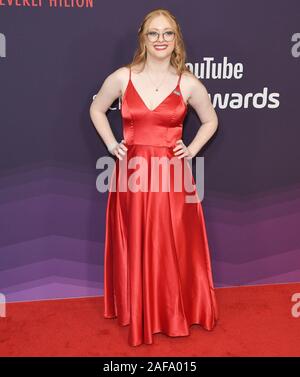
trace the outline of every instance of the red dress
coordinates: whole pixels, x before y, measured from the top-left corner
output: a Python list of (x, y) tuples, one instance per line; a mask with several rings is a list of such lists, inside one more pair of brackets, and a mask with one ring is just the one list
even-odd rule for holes
[[(193, 324), (198, 324), (207, 330), (212, 330), (218, 318), (218, 311), (215, 294), (205, 223), (200, 201), (187, 204), (185, 188), (178, 193), (174, 188), (174, 170), (170, 169), (170, 190), (163, 190), (160, 183), (158, 191), (149, 189), (151, 183), (158, 181), (150, 161), (152, 157), (174, 159), (173, 149), (177, 140), (182, 138), (183, 122), (187, 112), (187, 107), (180, 90), (180, 75), (175, 89), (152, 111), (147, 107), (131, 81), (131, 72), (129, 69), (129, 81), (123, 97), (121, 112), (123, 124), (123, 136), (127, 149), (127, 157), (120, 161), (117, 157), (110, 185), (117, 188), (109, 191), (106, 212), (105, 252), (104, 263), (104, 318), (117, 318), (118, 325), (129, 325), (128, 340), (129, 345), (153, 344), (153, 334), (161, 332), (169, 336), (186, 336), (190, 334), (189, 327)], [(148, 179), (147, 190), (120, 189), (124, 182), (128, 183), (138, 170), (128, 164), (135, 156), (138, 161), (145, 160), (148, 164), (137, 183)], [(185, 158), (179, 159), (175, 156), (178, 163), (189, 165)], [(160, 174), (161, 182), (165, 180), (166, 174)]]

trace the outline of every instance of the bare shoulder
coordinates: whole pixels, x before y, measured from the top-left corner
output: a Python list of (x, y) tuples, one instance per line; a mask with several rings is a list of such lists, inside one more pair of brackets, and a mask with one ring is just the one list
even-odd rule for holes
[(193, 97), (198, 96), (206, 96), (207, 92), (207, 91), (204, 85), (201, 80), (196, 77), (195, 74), (190, 71), (184, 71), (182, 74), (182, 80), (181, 78), (182, 86), (182, 91), (184, 92), (186, 100), (190, 105), (193, 98)]
[(113, 75), (118, 78), (118, 79), (123, 81), (124, 79), (128, 78), (129, 74), (129, 67), (125, 66), (123, 66), (117, 69), (113, 72), (112, 71), (112, 75)]
[(129, 77), (129, 68), (126, 66), (122, 66), (110, 73), (105, 79), (102, 86), (102, 90), (105, 90), (111, 92), (111, 95), (117, 97), (122, 95), (124, 91), (124, 87), (125, 87)]
[(130, 72), (130, 68), (127, 66), (123, 66), (119, 68), (112, 73), (117, 81), (118, 81), (120, 89), (120, 95), (122, 96), (128, 83), (129, 79)]
[(183, 86), (191, 92), (191, 91), (196, 90), (204, 90), (205, 88), (205, 87), (201, 80), (196, 77), (195, 74), (190, 71), (184, 71), (182, 74), (182, 82)]
[(108, 80), (111, 82), (118, 84), (122, 86), (129, 74), (129, 68), (125, 66), (123, 66), (110, 73), (107, 77), (106, 80)]
[(109, 107), (116, 99), (122, 95), (124, 86), (128, 76), (128, 67), (120, 67), (109, 74), (104, 80), (98, 92), (91, 105), (92, 110), (99, 110), (105, 113)]

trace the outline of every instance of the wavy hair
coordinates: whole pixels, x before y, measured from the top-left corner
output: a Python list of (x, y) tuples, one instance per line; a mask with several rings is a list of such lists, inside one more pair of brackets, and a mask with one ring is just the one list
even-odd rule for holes
[(169, 20), (175, 31), (175, 46), (171, 56), (170, 63), (176, 70), (178, 74), (185, 72), (192, 73), (186, 65), (186, 52), (183, 40), (183, 38), (180, 26), (175, 17), (169, 10), (162, 8), (157, 8), (148, 13), (144, 18), (138, 30), (138, 46), (134, 54), (133, 60), (124, 67), (131, 67), (142, 63), (142, 68), (143, 70), (146, 60), (147, 52), (144, 39), (145, 37), (145, 32), (151, 20), (155, 17), (161, 15), (165, 16)]

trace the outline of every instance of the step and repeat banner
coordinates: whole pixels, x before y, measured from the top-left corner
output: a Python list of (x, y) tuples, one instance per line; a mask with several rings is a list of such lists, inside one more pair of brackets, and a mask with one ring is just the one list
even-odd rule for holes
[[(1, 103), (0, 194), (0, 291), (9, 302), (45, 299), (103, 295), (103, 280), (105, 213), (108, 192), (102, 194), (96, 189), (97, 160), (108, 153), (90, 118), (89, 107), (105, 78), (115, 70), (131, 61), (137, 44), (137, 31), (145, 14), (157, 7), (167, 8), (176, 16), (182, 30), (187, 53), (187, 65), (206, 86), (219, 119), (219, 129), (198, 155), (204, 157), (205, 170), (203, 208), (206, 222), (215, 286), (221, 287), (300, 282), (300, 147), (299, 109), (300, 103), (300, 2), (295, 0), (251, 1), (139, 1), (62, 0), (58, 1), (26, 0), (0, 0), (0, 99)], [(110, 107), (107, 116), (117, 140), (123, 139), (119, 98)], [(194, 110), (190, 108), (184, 124), (184, 141), (189, 144), (201, 124)]]

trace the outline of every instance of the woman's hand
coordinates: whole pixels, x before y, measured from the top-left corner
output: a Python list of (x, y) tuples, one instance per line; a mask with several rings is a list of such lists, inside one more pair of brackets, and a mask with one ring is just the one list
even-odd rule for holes
[(177, 152), (173, 154), (179, 158), (179, 159), (185, 157), (188, 159), (192, 159), (194, 156), (194, 155), (190, 149), (185, 145), (181, 139), (177, 141), (176, 142), (177, 146), (174, 148), (173, 149), (174, 153), (176, 150)]
[(122, 157), (127, 153), (125, 152), (129, 149), (124, 145), (125, 140), (124, 139), (119, 143), (115, 143), (110, 147), (108, 147), (109, 152), (114, 155), (117, 156), (120, 160), (124, 160), (123, 159)]

